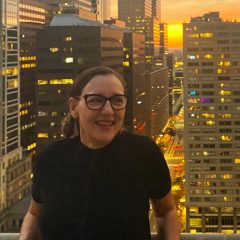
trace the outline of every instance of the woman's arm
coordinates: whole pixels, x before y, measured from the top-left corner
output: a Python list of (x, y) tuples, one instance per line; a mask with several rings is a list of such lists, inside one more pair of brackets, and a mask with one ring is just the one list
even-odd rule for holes
[(171, 192), (168, 193), (168, 194), (161, 199), (151, 199), (152, 204), (154, 212), (156, 219), (158, 235), (160, 240), (180, 240), (180, 226), (176, 210)]
[(19, 240), (43, 240), (42, 236), (41, 235), (38, 223), (39, 223), (39, 218), (41, 214), (41, 204), (38, 203), (33, 200), (32, 200), (28, 211), (24, 219), (21, 229), (20, 236)]

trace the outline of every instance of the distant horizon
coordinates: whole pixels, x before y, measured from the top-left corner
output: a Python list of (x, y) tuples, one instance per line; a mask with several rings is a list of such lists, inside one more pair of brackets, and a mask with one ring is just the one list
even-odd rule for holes
[(184, 0), (176, 2), (175, 0), (162, 0), (162, 21), (167, 23), (169, 31), (168, 37), (169, 43), (169, 48), (182, 48), (182, 24), (190, 22), (191, 18), (201, 16), (206, 13), (213, 12), (219, 12), (221, 18), (225, 21), (235, 21), (240, 22), (240, 7), (239, 0), (221, 0), (201, 1), (200, 5), (198, 1), (192, 0)]

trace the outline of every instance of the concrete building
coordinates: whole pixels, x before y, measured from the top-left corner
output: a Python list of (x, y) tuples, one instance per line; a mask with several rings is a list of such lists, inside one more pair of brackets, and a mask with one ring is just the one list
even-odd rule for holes
[[(160, 94), (157, 87), (163, 85), (168, 82), (168, 75), (164, 73), (166, 69), (163, 65), (160, 56), (160, 22), (161, 10), (160, 1), (144, 0), (135, 0), (131, 1), (123, 0), (118, 0), (118, 11), (119, 19), (126, 22), (126, 27), (139, 34), (143, 34), (145, 37), (145, 53), (146, 69), (145, 78), (146, 94), (145, 98), (148, 105), (147, 109), (149, 116), (150, 128), (148, 128), (148, 136), (153, 138), (161, 132), (159, 126), (164, 126), (167, 122), (164, 116), (158, 124), (157, 122), (155, 113), (156, 102), (160, 107), (159, 103), (164, 100), (166, 96), (169, 96), (169, 93)], [(163, 109), (159, 108), (156, 110), (161, 112), (165, 112), (165, 105)], [(159, 94), (158, 100), (155, 98)], [(168, 86), (164, 90), (168, 90)], [(168, 105), (166, 109), (169, 109)]]
[(84, 20), (73, 14), (63, 14), (55, 16), (49, 27), (44, 28), (43, 33), (40, 34), (38, 40), (38, 52), (37, 97), (37, 148), (47, 144), (62, 137), (60, 131), (60, 123), (66, 114), (67, 110), (66, 101), (69, 87), (73, 83), (76, 76), (82, 71), (87, 68), (99, 65), (103, 65), (111, 67), (121, 74), (123, 74), (123, 30), (120, 28), (104, 25), (99, 22), (95, 21)]
[(240, 23), (236, 22), (222, 21), (218, 12), (213, 12), (200, 17), (192, 18), (190, 23), (183, 24), (184, 34), (184, 87), (185, 135), (184, 139), (186, 174), (186, 226), (187, 232), (203, 232), (240, 233), (240, 192), (240, 139), (239, 135), (240, 131), (240, 59)]
[(17, 0), (7, 1), (1, 1), (0, 16), (0, 37), (1, 41), (0, 62), (0, 123), (1, 121), (0, 128), (0, 231), (3, 232), (16, 223), (10, 220), (9, 216), (11, 208), (20, 200), (30, 192), (30, 171), (31, 167), (30, 160), (28, 157), (23, 156), (20, 144), (20, 119), (19, 115), (20, 97), (20, 90), (19, 65), (18, 61), (19, 57), (19, 6)]
[(131, 132), (133, 132), (146, 135), (150, 135), (150, 125), (149, 112), (147, 94), (148, 89), (147, 88), (145, 78), (145, 39), (144, 35), (135, 33), (128, 29), (124, 31), (124, 49), (123, 47), (124, 55), (124, 59), (123, 63), (124, 71), (123, 75), (125, 80), (127, 84), (128, 105), (126, 115), (126, 125)]
[(126, 22), (126, 26), (132, 30), (137, 33), (144, 34), (145, 36), (145, 44), (146, 58), (147, 68), (150, 72), (154, 68), (155, 62), (155, 57), (158, 57), (160, 53), (160, 19), (155, 16), (153, 12), (157, 13), (160, 11), (154, 11), (154, 7), (159, 7), (159, 4), (153, 6), (152, 0), (135, 0), (131, 1), (125, 0), (118, 0), (118, 13), (119, 19)]
[(152, 0), (152, 15), (158, 19), (161, 20), (161, 0)]
[(38, 32), (42, 30), (45, 25), (49, 24), (53, 16), (54, 7), (44, 3), (34, 0), (21, 0), (20, 3), (20, 71), (20, 75), (21, 79), (20, 86), (21, 97), (20, 102), (21, 103), (20, 108), (21, 132), (21, 146), (32, 155), (35, 151), (36, 147), (36, 108), (35, 104), (36, 92), (35, 93), (36, 85), (36, 37)]
[(58, 10), (60, 10), (71, 7), (74, 9), (82, 9), (91, 12), (92, 10), (92, 1), (90, 0), (42, 0), (42, 2), (46, 3), (53, 6), (57, 6), (61, 9)]
[(95, 11), (97, 18), (97, 20), (103, 23), (105, 19), (106, 20), (113, 19), (118, 19), (118, 0), (92, 0), (92, 9), (94, 13)]
[(168, 68), (166, 67), (157, 70), (153, 72), (151, 72), (150, 76), (151, 90), (150, 94), (151, 98), (151, 136), (154, 140), (155, 139), (157, 138), (164, 128), (169, 118), (169, 89), (168, 72)]

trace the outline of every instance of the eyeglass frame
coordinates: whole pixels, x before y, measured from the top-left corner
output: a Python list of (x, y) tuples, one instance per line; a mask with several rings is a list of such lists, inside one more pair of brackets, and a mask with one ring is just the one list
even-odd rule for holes
[[(101, 110), (105, 105), (107, 101), (109, 101), (111, 106), (113, 110), (121, 110), (126, 109), (128, 101), (128, 99), (127, 95), (123, 94), (116, 94), (110, 97), (106, 97), (100, 94), (87, 94), (83, 96), (83, 97), (85, 101), (85, 103), (88, 109), (93, 110)], [(88, 100), (87, 102), (88, 97), (92, 97), (90, 96), (95, 96), (102, 97), (104, 100), (104, 104), (99, 108), (90, 108), (88, 105)], [(117, 109), (113, 106), (112, 105), (111, 99), (116, 98), (114, 97), (118, 97), (120, 96), (125, 98), (126, 102), (124, 107), (119, 109), (118, 107)], [(83, 99), (80, 97), (74, 97), (75, 99), (79, 100)]]

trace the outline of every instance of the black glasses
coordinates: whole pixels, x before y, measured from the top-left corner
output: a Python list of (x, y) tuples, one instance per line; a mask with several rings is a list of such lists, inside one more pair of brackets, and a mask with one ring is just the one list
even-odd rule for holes
[[(121, 110), (126, 108), (127, 102), (127, 96), (122, 94), (114, 95), (110, 97), (106, 97), (98, 94), (87, 94), (82, 97), (85, 99), (86, 106), (91, 110), (99, 110), (103, 108), (106, 103), (107, 100), (109, 100), (111, 107), (115, 110)], [(79, 99), (78, 97), (77, 99)]]

